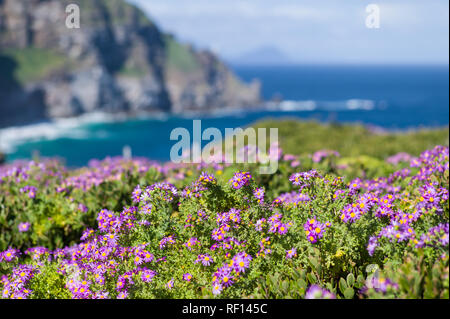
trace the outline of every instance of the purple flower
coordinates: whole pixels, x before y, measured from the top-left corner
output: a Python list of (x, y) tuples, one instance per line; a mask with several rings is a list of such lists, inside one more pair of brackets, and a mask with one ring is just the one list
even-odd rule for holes
[(263, 203), (264, 202), (264, 198), (265, 192), (264, 188), (258, 188), (254, 190), (253, 194), (258, 201), (259, 203)]
[(166, 285), (167, 289), (169, 289), (169, 290), (173, 288), (174, 284), (174, 278), (172, 278)]
[(16, 258), (20, 255), (20, 251), (16, 249), (12, 248), (7, 249), (7, 250), (0, 253), (0, 262), (4, 260), (5, 261), (9, 262)]
[(109, 299), (109, 293), (105, 291), (99, 291), (95, 293), (93, 297), (95, 299)]
[(415, 160), (415, 158), (409, 154), (404, 152), (401, 152), (387, 158), (386, 161), (386, 162), (390, 164), (397, 165), (401, 162), (410, 162), (413, 160)]
[(214, 295), (218, 295), (222, 292), (223, 288), (223, 286), (219, 283), (217, 282), (213, 284), (212, 292)]
[(246, 269), (249, 268), (250, 262), (252, 259), (252, 257), (246, 253), (245, 252), (241, 252), (239, 253), (233, 257), (232, 262), (232, 266), (237, 273), (241, 273), (245, 272)]
[(152, 210), (152, 204), (146, 204), (141, 207), (139, 212), (145, 215), (147, 215), (151, 214)]
[(318, 220), (314, 217), (312, 218), (307, 220), (307, 221), (304, 225), (305, 234), (308, 240), (312, 243), (317, 243), (318, 239), (322, 238), (324, 233), (325, 233), (326, 228), (329, 227), (330, 223), (328, 222), (324, 224), (317, 221)]
[(192, 274), (188, 273), (184, 273), (186, 274), (183, 274), (183, 280), (190, 282), (191, 281), (193, 277)]
[(159, 243), (159, 247), (160, 249), (164, 249), (165, 248), (167, 244), (175, 244), (174, 234), (169, 236), (165, 237), (161, 239)]
[(281, 224), (278, 227), (278, 233), (281, 235), (285, 235), (287, 233), (290, 226), (290, 224), (279, 223)]
[(85, 213), (89, 210), (88, 209), (84, 204), (80, 203), (78, 205), (78, 210), (83, 213)]
[(321, 286), (315, 285), (311, 285), (306, 292), (305, 297), (305, 299), (336, 299), (336, 296), (327, 290), (320, 287)]
[(202, 172), (197, 181), (205, 184), (210, 183), (216, 183), (216, 180), (214, 176), (215, 175), (209, 174), (206, 172)]
[(137, 203), (140, 202), (142, 191), (140, 185), (137, 185), (134, 190), (133, 189), (132, 196), (133, 202)]
[(141, 270), (141, 278), (143, 282), (151, 282), (153, 278), (156, 274), (157, 273), (153, 271), (145, 268)]
[(436, 226), (430, 228), (426, 233), (421, 236), (419, 241), (416, 243), (416, 247), (420, 248), (423, 247), (438, 247), (440, 246), (448, 248), (449, 242), (449, 223), (443, 223)]
[(236, 173), (235, 173), (233, 178), (229, 180), (229, 181), (234, 189), (239, 189), (248, 184), (251, 178), (251, 176), (249, 172), (238, 172)]
[(190, 238), (186, 243), (182, 244), (191, 251), (196, 245), (199, 245), (200, 247), (200, 243), (196, 237), (194, 237)]
[(373, 256), (374, 253), (376, 248), (378, 245), (378, 241), (376, 236), (371, 236), (369, 239), (368, 245), (367, 248), (368, 251), (370, 256)]
[(369, 289), (373, 289), (378, 292), (385, 293), (389, 290), (387, 289), (397, 290), (399, 285), (388, 278), (380, 278), (377, 276), (373, 276), (367, 280), (366, 284), (361, 290), (362, 293), (366, 293)]
[(32, 199), (35, 198), (37, 190), (37, 188), (33, 186), (28, 186), (28, 185), (20, 189), (20, 192), (25, 193), (27, 193), (28, 197)]
[(33, 260), (38, 260), (43, 256), (50, 253), (49, 249), (48, 249), (44, 247), (34, 247), (27, 249), (25, 252), (25, 254), (30, 255)]
[(19, 232), (27, 232), (30, 228), (31, 224), (28, 222), (21, 222), (20, 224), (19, 222), (18, 228)]
[(233, 279), (232, 272), (233, 269), (227, 265), (224, 266), (218, 269), (217, 274), (218, 279), (220, 279), (222, 284), (224, 287), (228, 287), (232, 285), (234, 283)]
[(313, 162), (317, 163), (321, 162), (324, 158), (331, 156), (339, 157), (340, 156), (338, 152), (337, 151), (327, 150), (318, 150), (320, 151), (315, 152), (312, 157)]
[(315, 169), (305, 172), (300, 172), (292, 174), (289, 179), (292, 183), (293, 185), (297, 186), (301, 186), (301, 188), (308, 186), (309, 184), (308, 182), (310, 181), (314, 178), (321, 177), (320, 175)]
[(212, 257), (210, 255), (206, 254), (199, 254), (195, 262), (196, 263), (202, 262), (202, 265), (207, 266), (211, 265), (214, 261)]
[(127, 299), (128, 297), (129, 296), (127, 291), (123, 291), (119, 293), (117, 297), (117, 299)]
[(145, 193), (146, 194), (141, 194), (141, 200), (147, 201), (146, 200), (147, 198), (152, 200), (156, 202), (161, 200), (167, 202), (172, 202), (178, 194), (178, 190), (175, 186), (171, 184), (166, 182), (161, 182), (163, 183), (156, 183), (146, 188)]
[(292, 191), (294, 192), (287, 193), (283, 193), (276, 198), (275, 199), (272, 203), (272, 205), (277, 206), (283, 206), (287, 208), (297, 207), (298, 206), (311, 200), (309, 196), (305, 194), (301, 193), (297, 191)]
[(263, 218), (258, 220), (257, 221), (255, 224), (255, 229), (258, 231), (262, 231), (263, 225), (265, 224), (266, 220), (267, 219)]
[(286, 259), (291, 259), (296, 256), (297, 256), (297, 252), (296, 248), (291, 248), (291, 249), (286, 251)]
[(340, 217), (343, 222), (347, 223), (351, 223), (361, 218), (362, 214), (362, 213), (357, 206), (358, 205), (348, 204), (341, 211)]

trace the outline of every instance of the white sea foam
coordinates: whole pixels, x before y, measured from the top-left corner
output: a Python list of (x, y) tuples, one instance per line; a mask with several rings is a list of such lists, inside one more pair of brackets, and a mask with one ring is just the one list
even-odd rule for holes
[(267, 103), (266, 108), (267, 110), (272, 111), (290, 112), (299, 111), (312, 111), (316, 110), (327, 111), (341, 111), (364, 110), (372, 110), (376, 108), (376, 102), (372, 100), (362, 99), (348, 99), (350, 100), (327, 101), (301, 100), (286, 100), (278, 103), (272, 102)]
[(16, 147), (24, 143), (45, 140), (53, 140), (61, 138), (82, 139), (91, 137), (86, 125), (98, 123), (106, 123), (115, 121), (126, 118), (121, 115), (117, 115), (111, 116), (110, 114), (100, 113), (90, 113), (77, 117), (73, 118), (57, 119), (47, 122), (40, 123), (22, 126), (16, 126), (0, 129), (0, 151), (7, 153), (11, 153), (15, 151)]
[(348, 110), (359, 110), (357, 109), (364, 110), (373, 110), (375, 107), (375, 102), (371, 100), (357, 99), (351, 99), (346, 101), (346, 106)]
[(279, 105), (279, 109), (282, 111), (311, 111), (316, 109), (318, 104), (314, 101), (310, 100), (303, 101), (299, 101), (285, 100), (287, 101), (282, 101)]

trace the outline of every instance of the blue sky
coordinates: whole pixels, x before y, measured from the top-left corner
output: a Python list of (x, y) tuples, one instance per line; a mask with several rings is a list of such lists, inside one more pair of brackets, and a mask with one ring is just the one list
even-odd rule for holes
[[(441, 63), (448, 64), (449, 48), (449, 0), (374, 0), (370, 1), (358, 0), (235, 0), (127, 0), (143, 9), (165, 31), (174, 33), (180, 40), (191, 43), (200, 48), (207, 48), (229, 59), (260, 47), (271, 46), (282, 50), (291, 60), (303, 63)], [(368, 29), (365, 24), (367, 14), (365, 10), (367, 5), (373, 3), (380, 6), (380, 29)]]

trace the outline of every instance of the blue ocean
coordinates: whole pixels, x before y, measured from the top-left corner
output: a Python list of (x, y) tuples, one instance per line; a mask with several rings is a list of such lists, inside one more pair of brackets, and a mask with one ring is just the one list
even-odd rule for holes
[(202, 128), (215, 127), (223, 131), (227, 128), (244, 127), (258, 120), (268, 118), (296, 118), (306, 120), (312, 119), (323, 122), (360, 123), (389, 130), (405, 130), (413, 128), (445, 126), (449, 124), (449, 65), (440, 66), (304, 66), (233, 66), (234, 71), (243, 81), (248, 82), (257, 77), (262, 84), (262, 94), (265, 100), (271, 101), (264, 110), (254, 110), (227, 112), (206, 116), (192, 115), (178, 116), (162, 115), (135, 119), (113, 120), (100, 114), (88, 115), (78, 118), (0, 130), (0, 150), (7, 153), (7, 160), (32, 157), (33, 153), (46, 157), (60, 157), (70, 166), (79, 166), (86, 165), (90, 159), (121, 155), (124, 146), (130, 146), (133, 156), (143, 156), (157, 160), (168, 160), (171, 148), (176, 141), (170, 141), (170, 132), (177, 127), (183, 127), (192, 131), (192, 119), (202, 119)]

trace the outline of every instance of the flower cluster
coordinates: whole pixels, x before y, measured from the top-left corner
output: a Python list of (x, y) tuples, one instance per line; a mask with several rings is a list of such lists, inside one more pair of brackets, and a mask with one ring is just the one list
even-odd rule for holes
[(238, 172), (236, 173), (235, 173), (232, 179), (230, 179), (231, 186), (235, 189), (239, 189), (248, 184), (252, 177), (251, 176), (249, 172)]
[(304, 188), (309, 186), (312, 179), (321, 177), (321, 175), (314, 169), (309, 171), (304, 172), (300, 172), (292, 174), (289, 179), (292, 183), (292, 184), (296, 186), (300, 186), (300, 190)]
[(37, 188), (33, 186), (28, 186), (28, 185), (20, 189), (21, 194), (22, 193), (26, 193), (30, 199), (36, 198)]
[(19, 257), (21, 253), (20, 250), (12, 248), (10, 248), (0, 253), (0, 262), (7, 261), (5, 262), (10, 262), (14, 260)]
[(214, 295), (220, 294), (224, 288), (232, 286), (241, 274), (244, 273), (249, 266), (252, 259), (252, 257), (245, 252), (240, 252), (233, 257), (229, 262), (224, 264), (220, 267), (217, 270), (213, 275), (213, 286), (212, 290)]
[(304, 228), (305, 234), (308, 240), (312, 243), (317, 243), (318, 239), (322, 238), (327, 228), (331, 227), (331, 223), (330, 222), (322, 223), (318, 222), (315, 216), (313, 218), (306, 220), (308, 221), (304, 224)]
[(201, 197), (203, 193), (209, 189), (208, 185), (216, 184), (217, 181), (213, 175), (206, 172), (202, 172), (199, 177), (198, 179), (191, 183), (191, 185), (187, 186), (180, 194), (181, 198)]
[(304, 203), (311, 201), (311, 198), (306, 194), (301, 193), (297, 191), (293, 191), (288, 193), (284, 193), (275, 198), (275, 199), (272, 203), (273, 206), (282, 206), (286, 208), (294, 208)]
[[(38, 201), (21, 197), (27, 210), (38, 204), (56, 211), (69, 207), (62, 215), (27, 215), (20, 211), (8, 229), (16, 232), (18, 245), (1, 242), (0, 266), (3, 276), (0, 281), (0, 289), (4, 298), (25, 298), (42, 296), (104, 299), (108, 298), (213, 297), (233, 298), (237, 296), (259, 297), (268, 293), (292, 295), (308, 298), (340, 298), (348, 296), (339, 285), (343, 268), (355, 275), (351, 289), (360, 289), (364, 284), (364, 266), (375, 263), (385, 266), (392, 260), (395, 267), (404, 263), (404, 255), (426, 253), (426, 263), (448, 261), (449, 228), (448, 217), (448, 148), (438, 147), (411, 160), (411, 167), (396, 171), (394, 166), (385, 164), (390, 175), (370, 179), (337, 177), (335, 167), (319, 174), (315, 169), (296, 173), (289, 163), (281, 163), (280, 176), (266, 179), (254, 173), (256, 167), (248, 166), (248, 172), (237, 171), (236, 167), (222, 166), (223, 171), (216, 170), (217, 180), (212, 174), (185, 166), (170, 165), (157, 167), (143, 161), (144, 168), (155, 169), (162, 174), (146, 175), (151, 181), (147, 187), (143, 185), (142, 171), (137, 162), (115, 165), (115, 161), (93, 162), (90, 169), (79, 170), (72, 182), (52, 171), (50, 164), (25, 166), (6, 170), (0, 168), (2, 183), (12, 183), (15, 195), (23, 188), (23, 193), (38, 195)], [(26, 242), (34, 241), (43, 231), (42, 224), (61, 223), (64, 227), (48, 234), (68, 232), (74, 226), (65, 221), (75, 215), (82, 228), (65, 242), (49, 246), (41, 244), (30, 249)], [(47, 181), (39, 183), (33, 174), (45, 180), (46, 173), (54, 174), (63, 187), (56, 196), (63, 201), (61, 205), (45, 206), (45, 199), (50, 189), (37, 193)], [(385, 271), (385, 277), (366, 283), (368, 289), (400, 295), (401, 281)], [(106, 181), (121, 181), (121, 176), (132, 172), (132, 182), (124, 193), (110, 200), (103, 200), (115, 183), (101, 185)], [(277, 273), (285, 275), (290, 287), (288, 292), (260, 286), (259, 276), (267, 282)], [(322, 267), (320, 286), (304, 284), (317, 274), (317, 262)], [(306, 159), (305, 163), (311, 167), (324, 167)], [(293, 269), (303, 280), (290, 277)], [(357, 291), (357, 297), (365, 297), (364, 289)], [(296, 160), (296, 156), (285, 156), (286, 160)], [(202, 169), (211, 167), (202, 162)]]
[(264, 202), (264, 198), (265, 192), (264, 188), (256, 188), (253, 192), (254, 197), (255, 197), (260, 204)]
[(170, 235), (170, 236), (165, 237), (160, 240), (159, 243), (159, 247), (160, 249), (164, 249), (165, 248), (167, 244), (175, 244), (175, 239), (174, 235)]
[(449, 223), (444, 224), (440, 224), (436, 226), (430, 228), (426, 233), (422, 234), (419, 241), (416, 243), (416, 247), (423, 247), (427, 246), (436, 247), (442, 246), (443, 247), (448, 247), (449, 243)]
[(322, 161), (325, 158), (332, 156), (338, 157), (341, 155), (337, 152), (332, 150), (319, 150), (312, 155), (312, 158), (313, 162), (318, 163)]
[(162, 183), (156, 183), (150, 186), (145, 189), (145, 193), (146, 194), (142, 195), (141, 201), (147, 202), (150, 198), (154, 201), (158, 201), (160, 200), (166, 202), (172, 202), (177, 195), (178, 195), (178, 191), (176, 187), (173, 185), (169, 183), (165, 182), (160, 182)]
[(18, 299), (26, 299), (33, 292), (27, 288), (27, 284), (34, 276), (38, 271), (35, 267), (28, 265), (20, 265), (14, 268), (11, 275), (9, 280), (6, 276), (2, 277), (1, 281), (3, 285), (2, 298)]
[(200, 245), (200, 241), (195, 237), (191, 237), (187, 242), (183, 244), (187, 249), (191, 251), (192, 250), (196, 247), (194, 246), (198, 246)]
[(212, 257), (208, 254), (199, 254), (195, 262), (196, 263), (202, 263), (202, 265), (207, 266), (211, 265), (214, 261)]
[(268, 220), (269, 229), (268, 232), (271, 233), (277, 233), (281, 235), (285, 235), (293, 224), (292, 222), (283, 223), (281, 220), (282, 220), (282, 215), (277, 213), (277, 214), (271, 216)]

